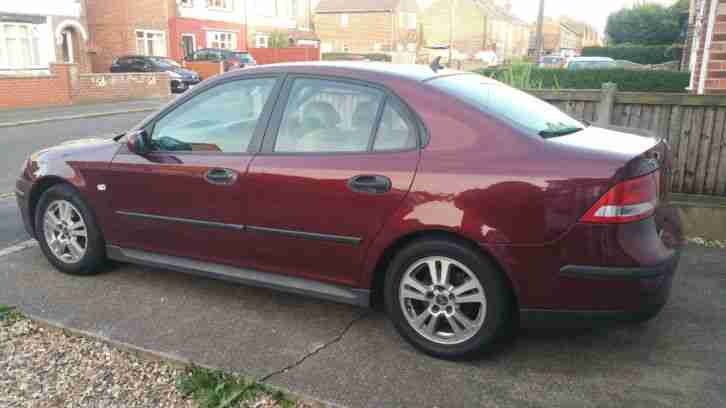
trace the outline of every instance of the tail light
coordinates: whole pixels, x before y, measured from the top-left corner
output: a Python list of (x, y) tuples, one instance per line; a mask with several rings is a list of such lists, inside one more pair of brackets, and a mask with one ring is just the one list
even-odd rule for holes
[(596, 202), (594, 206), (582, 217), (581, 222), (604, 224), (616, 224), (634, 222), (650, 217), (655, 211), (658, 204), (660, 177), (660, 172), (656, 171), (650, 174), (618, 183)]

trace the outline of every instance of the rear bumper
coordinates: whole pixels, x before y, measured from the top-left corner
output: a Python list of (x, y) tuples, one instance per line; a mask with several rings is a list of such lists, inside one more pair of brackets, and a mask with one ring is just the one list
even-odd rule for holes
[[(629, 286), (640, 294), (636, 307), (620, 310), (566, 310), (523, 308), (520, 312), (520, 322), (523, 327), (589, 327), (620, 322), (638, 322), (648, 320), (658, 314), (667, 302), (670, 292), (674, 275), (680, 259), (680, 251), (675, 251), (666, 261), (654, 266), (624, 268), (618, 267), (566, 266), (560, 269), (561, 275), (571, 279), (586, 280), (617, 281)], [(617, 292), (611, 295), (618, 297)]]

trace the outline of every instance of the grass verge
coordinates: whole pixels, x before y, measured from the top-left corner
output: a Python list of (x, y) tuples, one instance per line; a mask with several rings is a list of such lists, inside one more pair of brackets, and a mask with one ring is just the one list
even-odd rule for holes
[(22, 319), (23, 315), (18, 311), (17, 311), (15, 307), (7, 306), (9, 305), (0, 304), (0, 322), (4, 322), (11, 323)]
[(292, 408), (296, 406), (296, 402), (291, 399), (283, 392), (252, 380), (237, 376), (228, 374), (218, 370), (213, 370), (197, 367), (192, 367), (176, 381), (177, 390), (186, 397), (191, 398), (202, 408), (223, 408), (240, 406), (241, 402), (249, 402), (253, 403), (263, 396), (267, 396), (279, 406), (285, 408)]

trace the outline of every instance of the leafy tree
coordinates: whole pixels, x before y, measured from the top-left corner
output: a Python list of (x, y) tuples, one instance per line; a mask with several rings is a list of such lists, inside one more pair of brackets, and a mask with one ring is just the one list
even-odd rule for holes
[(626, 44), (655, 45), (672, 44), (682, 38), (682, 30), (683, 6), (687, 13), (688, 5), (688, 0), (681, 0), (671, 7), (665, 7), (659, 4), (647, 3), (639, 3), (629, 8), (624, 8), (611, 14), (607, 21), (606, 32), (613, 45)]
[(290, 39), (287, 33), (282, 31), (273, 31), (270, 35), (268, 41), (268, 48), (286, 48), (290, 46)]

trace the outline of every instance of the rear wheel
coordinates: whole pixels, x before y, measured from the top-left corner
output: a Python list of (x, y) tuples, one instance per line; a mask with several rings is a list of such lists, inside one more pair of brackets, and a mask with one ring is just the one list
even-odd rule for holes
[(454, 359), (473, 357), (490, 350), (495, 341), (507, 333), (507, 325), (510, 319), (510, 292), (498, 269), (487, 259), (478, 252), (456, 242), (437, 239), (415, 242), (397, 254), (391, 264), (386, 278), (385, 297), (387, 312), (402, 336), (422, 351), (437, 357)]
[(35, 231), (42, 250), (47, 258), (56, 268), (65, 273), (80, 275), (88, 275), (99, 273), (106, 260), (105, 245), (101, 232), (96, 223), (94, 215), (75, 189), (68, 185), (61, 184), (52, 187), (43, 193), (40, 197), (35, 216)]

